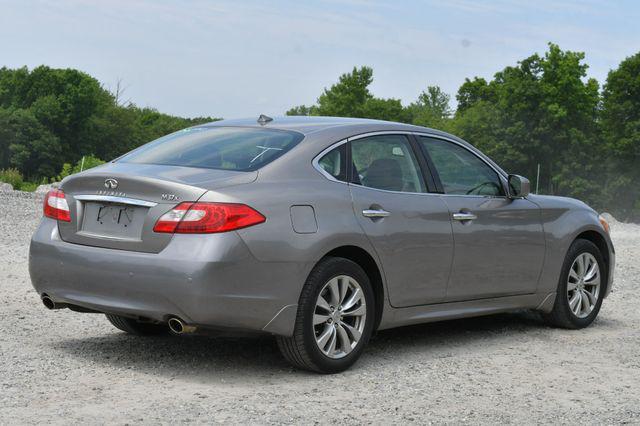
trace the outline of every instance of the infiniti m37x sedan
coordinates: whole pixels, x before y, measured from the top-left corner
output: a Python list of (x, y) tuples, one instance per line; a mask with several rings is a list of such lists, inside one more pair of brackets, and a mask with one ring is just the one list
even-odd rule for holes
[(615, 258), (607, 223), (585, 204), (574, 199), (529, 194), (529, 180), (508, 173), (468, 143), (442, 131), (383, 121), (321, 117), (293, 117), (274, 119), (262, 116), (257, 120), (220, 121), (179, 131), (149, 143), (109, 163), (69, 177), (45, 196), (44, 216), (29, 246), (31, 280), (46, 308), (101, 313), (117, 328), (131, 334), (196, 333), (219, 330), (274, 334), (285, 359), (300, 368), (327, 373), (343, 371), (358, 359), (374, 331), (412, 324), (525, 309), (539, 310), (551, 324), (576, 330), (592, 323), (611, 288)]

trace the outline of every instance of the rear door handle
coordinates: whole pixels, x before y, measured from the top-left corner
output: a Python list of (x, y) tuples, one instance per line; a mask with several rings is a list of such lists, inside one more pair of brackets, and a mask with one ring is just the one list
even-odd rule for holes
[(459, 221), (465, 221), (474, 220), (478, 218), (475, 214), (467, 212), (461, 212), (457, 213), (453, 213), (453, 219)]
[(380, 209), (366, 209), (362, 211), (362, 215), (366, 217), (373, 218), (382, 218), (390, 216), (391, 213), (387, 211)]

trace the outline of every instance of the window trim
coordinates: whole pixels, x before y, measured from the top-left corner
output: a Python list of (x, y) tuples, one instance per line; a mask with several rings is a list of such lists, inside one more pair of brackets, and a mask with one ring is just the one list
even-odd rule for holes
[[(314, 157), (312, 161), (313, 167), (323, 176), (331, 181), (348, 185), (352, 185), (351, 180), (352, 168), (347, 166), (347, 182), (337, 179), (323, 169), (319, 164), (319, 160), (326, 154), (335, 148), (352, 141), (371, 136), (396, 134), (399, 135), (407, 135), (410, 142), (415, 138), (415, 143), (418, 149), (414, 154), (417, 158), (421, 158), (426, 162), (427, 170), (423, 170), (422, 163), (418, 160), (421, 172), (426, 183), (428, 192), (415, 192), (393, 191), (368, 187), (356, 184), (358, 187), (376, 191), (399, 194), (424, 195), (434, 195), (458, 197), (493, 198), (510, 198), (506, 195), (502, 196), (494, 196), (470, 194), (445, 194), (441, 184), (439, 175), (428, 153), (426, 154), (418, 141), (418, 137), (422, 136), (441, 140), (458, 145), (472, 154), (488, 166), (497, 174), (505, 193), (508, 194), (506, 184), (506, 180), (507, 174), (482, 157), (484, 154), (477, 152), (462, 143), (444, 135), (426, 132), (399, 130), (388, 130), (386, 131), (378, 131), (368, 132), (348, 137), (332, 144), (323, 150)], [(429, 189), (429, 177), (429, 173), (434, 181), (435, 190)], [(351, 151), (350, 146), (347, 146), (347, 165), (350, 163)]]
[(347, 169), (347, 180), (343, 181), (336, 178), (325, 170), (320, 166), (319, 161), (327, 154), (333, 150), (347, 143), (349, 139), (344, 139), (331, 145), (322, 151), (313, 158), (312, 162), (312, 166), (322, 175), (326, 178), (331, 181), (340, 183), (347, 184), (350, 179), (350, 173), (348, 165), (349, 163), (349, 148), (347, 145), (347, 158), (345, 158)]
[(348, 183), (364, 188), (368, 188), (391, 193), (412, 194), (424, 194), (433, 193), (433, 187), (430, 182), (424, 169), (423, 159), (420, 151), (415, 148), (419, 148), (415, 143), (411, 134), (409, 133), (402, 133), (391, 131), (380, 134), (369, 134), (365, 136), (352, 137), (348, 139), (348, 144), (347, 148), (349, 164), (353, 164), (351, 160), (352, 152), (351, 142), (376, 136), (393, 135), (401, 136), (405, 137), (408, 147), (415, 158), (417, 170), (416, 171), (418, 175), (422, 180), (423, 185), (425, 186), (424, 191), (420, 192), (406, 191), (399, 191), (387, 190), (368, 186), (354, 182), (352, 174), (355, 167), (348, 167)]
[(466, 194), (448, 194), (444, 191), (444, 187), (442, 183), (437, 169), (426, 148), (418, 141), (418, 144), (422, 153), (426, 158), (434, 173), (434, 179), (436, 179), (437, 184), (442, 190), (441, 195), (448, 196), (465, 197), (498, 198), (508, 198), (508, 191), (505, 185), (505, 178), (504, 173), (499, 170), (475, 152), (462, 144), (449, 138), (436, 136), (427, 134), (417, 134), (415, 135), (434, 139), (438, 139), (448, 143), (451, 143), (460, 147), (473, 155), (495, 172), (501, 185), (504, 195), (488, 195)]

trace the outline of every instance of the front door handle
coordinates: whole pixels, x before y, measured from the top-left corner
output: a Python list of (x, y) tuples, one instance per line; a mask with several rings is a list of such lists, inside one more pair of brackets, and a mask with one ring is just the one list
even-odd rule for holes
[(362, 211), (362, 215), (365, 217), (374, 218), (382, 218), (390, 216), (391, 213), (387, 211), (380, 209), (366, 209)]
[(453, 213), (453, 219), (459, 221), (468, 221), (477, 219), (477, 217), (475, 214), (468, 212), (460, 212), (458, 213)]

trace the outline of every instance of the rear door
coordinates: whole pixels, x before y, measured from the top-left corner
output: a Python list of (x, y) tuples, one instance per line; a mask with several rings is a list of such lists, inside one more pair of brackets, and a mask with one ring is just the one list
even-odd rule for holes
[(442, 197), (451, 212), (451, 221), (455, 246), (455, 252), (446, 301), (453, 301), (535, 293), (545, 251), (545, 243), (539, 207), (526, 199), (510, 199), (506, 196), (503, 182), (496, 171), (476, 154), (459, 144), (442, 139), (419, 136), (417, 140), (436, 172), (435, 178), (444, 191)]
[(356, 217), (377, 252), (384, 269), (390, 301), (393, 306), (400, 307), (437, 303), (444, 299), (453, 253), (453, 242), (447, 206), (437, 194), (429, 194), (418, 156), (414, 150), (415, 144), (404, 134), (385, 134), (350, 139), (349, 144), (352, 163), (350, 188)]

